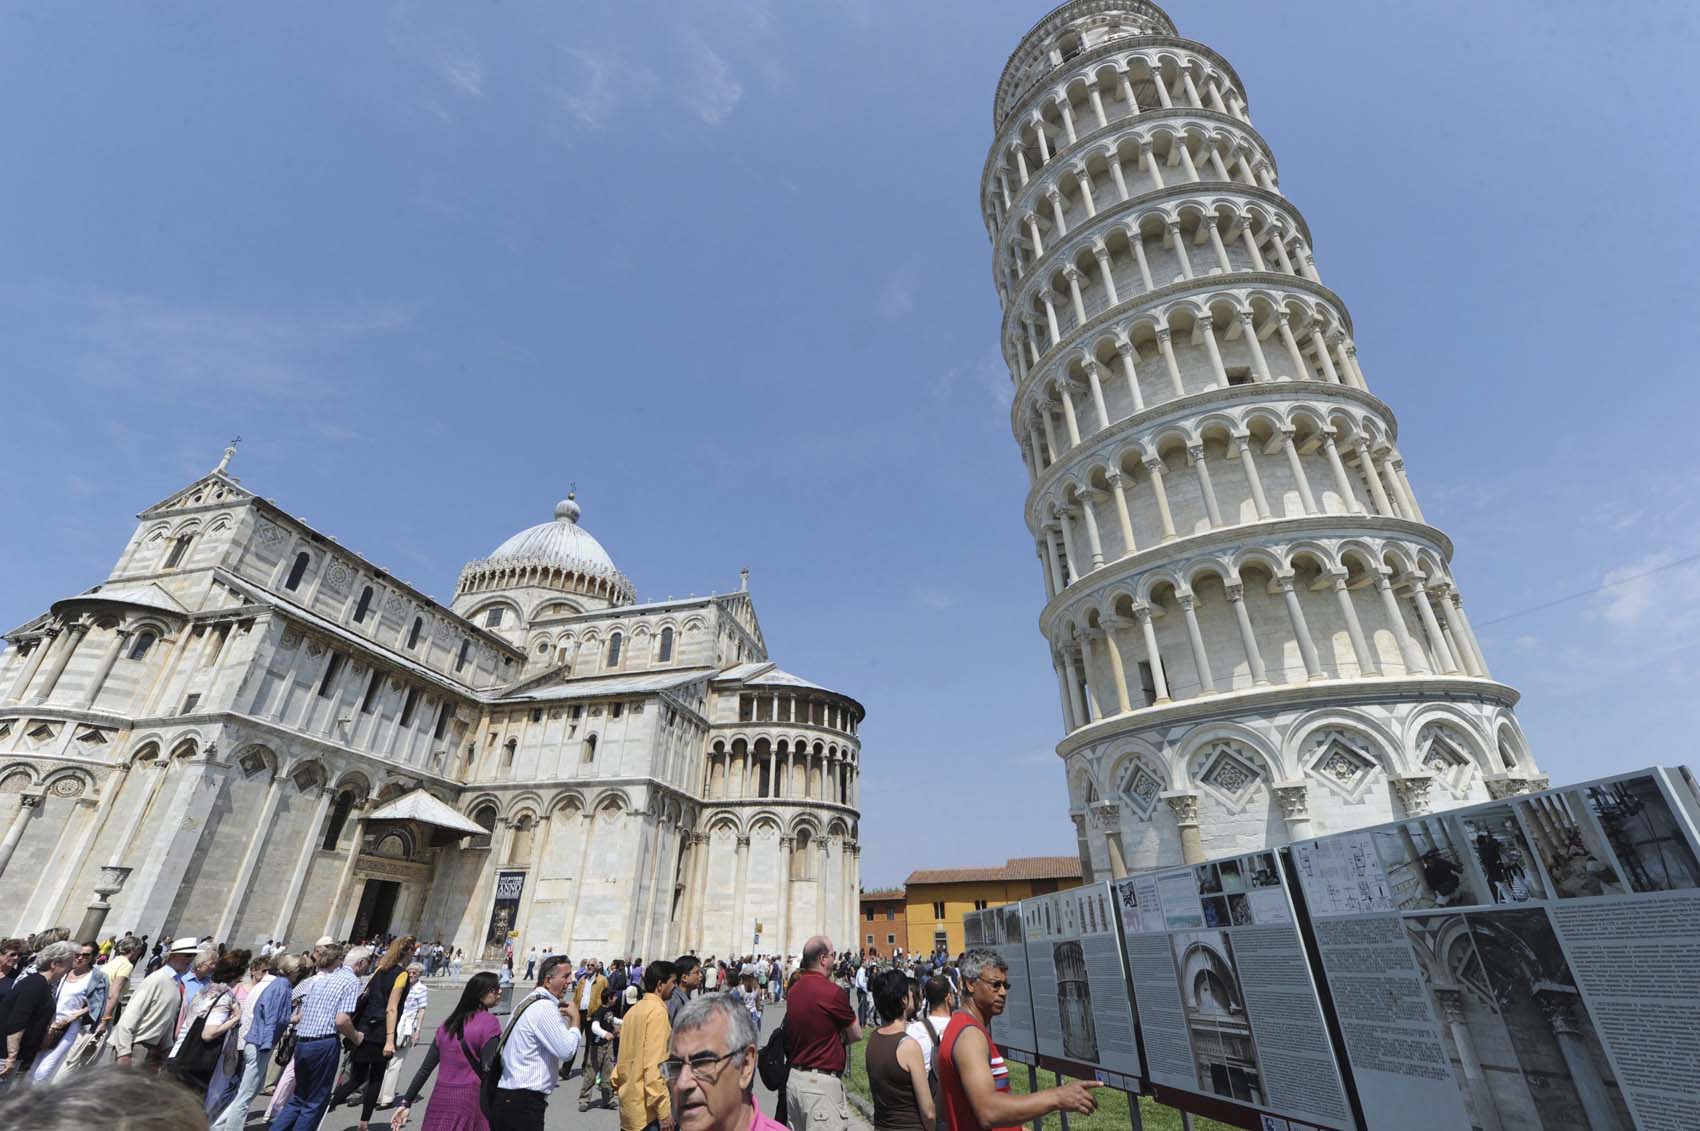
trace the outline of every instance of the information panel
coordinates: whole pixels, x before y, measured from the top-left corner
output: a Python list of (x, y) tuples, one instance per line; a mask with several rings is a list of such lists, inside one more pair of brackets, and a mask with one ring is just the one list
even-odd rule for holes
[(1414, 818), (1296, 844), (1290, 848), (1368, 1126), (1378, 1131), (1415, 1131), (1438, 1127), (1676, 1131), (1695, 1127), (1700, 1080), (1700, 845), (1695, 841), (1693, 780), (1680, 772), (1655, 769)]
[(1101, 882), (1022, 901), (1020, 908), (1026, 934), (1027, 965), (1032, 984), (1033, 1010), (1040, 1058), (1063, 1071), (1082, 1076), (1096, 1072), (1108, 1084), (1128, 1090), (1139, 1090), (1142, 1072), (1126, 973), (1110, 884)]
[(1262, 852), (1200, 865), (1139, 875), (1113, 882), (1116, 905), (1122, 923), (1150, 1081), (1176, 1091), (1215, 1097), (1260, 1113), (1263, 1126), (1278, 1128), (1351, 1128), (1353, 1119), (1291, 901), (1275, 854)]
[(1019, 904), (1013, 904), (967, 913), (964, 920), (965, 946), (969, 949), (986, 949), (997, 953), (1008, 964), (1010, 984), (1004, 1013), (993, 1020), (991, 1028), (992, 1039), (1007, 1059), (1019, 1063), (1033, 1063), (1037, 1050), (1031, 994), (1031, 980), (1028, 972), (1021, 910)]

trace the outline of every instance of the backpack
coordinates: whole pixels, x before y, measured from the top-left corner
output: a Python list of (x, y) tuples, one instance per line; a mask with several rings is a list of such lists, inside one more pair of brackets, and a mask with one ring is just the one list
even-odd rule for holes
[(764, 1087), (780, 1095), (784, 1094), (790, 1070), (787, 1057), (785, 1027), (782, 1023), (770, 1036), (758, 1054), (757, 1065), (758, 1073)]
[(921, 1019), (932, 1043), (933, 1054), (929, 1060), (927, 1082), (933, 1101), (936, 1120), (940, 1117), (944, 1111), (939, 1076), (940, 1038), (929, 1014), (922, 1012)]
[(534, 993), (525, 1000), (513, 1014), (506, 1028), (499, 1038), (487, 1041), (479, 1053), (478, 1066), (475, 1070), (480, 1080), (479, 1104), (486, 1120), (491, 1119), (494, 1111), (496, 1095), (502, 1072), (501, 1053), (519, 1019), (527, 1009), (545, 996)]

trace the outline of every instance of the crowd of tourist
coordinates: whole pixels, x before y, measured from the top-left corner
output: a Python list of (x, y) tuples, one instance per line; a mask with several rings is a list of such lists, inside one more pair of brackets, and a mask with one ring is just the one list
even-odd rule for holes
[[(348, 946), (326, 938), (299, 952), (269, 942), (255, 952), (195, 938), (119, 938), (79, 943), (59, 930), (0, 942), (0, 1126), (96, 1126), (113, 1109), (132, 1127), (246, 1128), (263, 1093), (270, 1092), (263, 1115), (272, 1131), (316, 1131), (330, 1109), (357, 1104), (362, 1131), (383, 1107), (391, 1131), (406, 1129), (434, 1077), (419, 1127), (426, 1131), (529, 1131), (542, 1127), (552, 1092), (577, 1066), (579, 1112), (596, 1104), (617, 1109), (623, 1131), (849, 1131), (851, 1116), (844, 1078), (852, 1048), (861, 1042), (876, 1131), (984, 1131), (1059, 1111), (1089, 1113), (1095, 1108), (1090, 1081), (1017, 1095), (989, 1029), (1010, 991), (1008, 970), (994, 952), (890, 957), (837, 953), (826, 937), (808, 939), (794, 969), (773, 955), (664, 961), (572, 959), (533, 947), (519, 959), (529, 991), (512, 1001), (516, 957), (508, 950), (498, 972), (478, 971), (459, 985), (456, 1003), (405, 1072), (423, 1030), (432, 978), (457, 978), (465, 954), (407, 936)], [(786, 1017), (757, 1055), (764, 1009), (783, 1000)], [(775, 1112), (763, 1114), (753, 1095), (759, 1061), (761, 1079), (775, 1094)]]

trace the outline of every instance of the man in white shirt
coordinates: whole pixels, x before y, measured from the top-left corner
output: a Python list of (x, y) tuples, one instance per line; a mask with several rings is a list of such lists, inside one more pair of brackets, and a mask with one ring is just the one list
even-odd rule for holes
[(566, 995), (572, 972), (569, 960), (563, 956), (551, 956), (542, 960), (536, 989), (515, 1005), (514, 1018), (501, 1049), (501, 1071), (494, 1107), (489, 1120), (491, 1131), (543, 1131), (548, 1096), (558, 1083), (561, 1064), (572, 1062), (582, 1039), (578, 1006)]

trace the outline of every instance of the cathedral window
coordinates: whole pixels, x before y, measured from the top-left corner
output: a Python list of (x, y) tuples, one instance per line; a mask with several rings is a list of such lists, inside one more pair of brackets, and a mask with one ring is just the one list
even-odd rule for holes
[(574, 705), (571, 710), (571, 716), (572, 720), (577, 721), (581, 719), (583, 714), (583, 705)]
[(285, 588), (291, 591), (298, 590), (310, 562), (309, 555), (305, 552), (299, 552), (296, 557), (285, 582)]
[(353, 614), (354, 623), (363, 623), (369, 612), (373, 596), (373, 588), (369, 585), (364, 587)]
[(517, 739), (510, 737), (503, 747), (503, 767), (511, 767), (514, 762), (517, 749)]
[(474, 835), (471, 841), (471, 848), (487, 848), (491, 846), (492, 835), (497, 819), (497, 812), (494, 805), (487, 804), (480, 807), (472, 813), (471, 818), (474, 822), (487, 830), (483, 835)]
[(457, 673), (463, 669), (468, 661), (470, 642), (463, 639), (461, 644), (457, 658), (455, 669)]
[(128, 652), (128, 660), (142, 660), (158, 639), (157, 634), (150, 631), (143, 631), (137, 635)]
[(610, 714), (611, 718), (619, 718), (623, 715), (624, 704), (620, 702), (616, 702), (610, 705)]
[(658, 660), (664, 663), (672, 660), (674, 635), (672, 627), (666, 627), (660, 632)]
[(163, 567), (167, 569), (173, 568), (180, 564), (191, 542), (191, 535), (185, 534), (175, 539)]
[(410, 727), (417, 704), (419, 693), (417, 687), (410, 687), (405, 698), (398, 725), (402, 727)]
[(739, 702), (739, 721), (745, 722), (754, 721), (754, 697), (749, 695), (742, 695)]
[(593, 763), (595, 757), (597, 742), (597, 737), (594, 733), (586, 737), (583, 750), (582, 761), (585, 764)]
[(334, 850), (350, 814), (355, 798), (354, 793), (350, 790), (345, 790), (337, 796), (328, 819), (321, 845), (321, 850)]
[(317, 692), (319, 698), (328, 698), (344, 662), (345, 658), (342, 653), (333, 651), (330, 655)]
[(362, 713), (369, 714), (373, 712), (379, 694), (382, 688), (384, 678), (382, 674), (374, 670), (370, 678), (363, 697), (360, 709)]
[(620, 659), (621, 647), (623, 639), (619, 632), (614, 632), (609, 639), (607, 655), (607, 667), (611, 669), (618, 666)]
[(416, 617), (411, 627), (407, 641), (406, 647), (410, 650), (414, 649), (417, 645), (421, 634), (423, 625), (421, 617)]
[(197, 693), (188, 695), (183, 706), (182, 713), (187, 714), (192, 713), (197, 707), (200, 701), (201, 696)]
[(499, 606), (488, 609), (485, 618), (485, 626), (490, 628), (499, 627), (503, 621), (504, 609)]
[(445, 700), (440, 707), (433, 733), (434, 740), (441, 740), (446, 732), (452, 712), (450, 704)]

